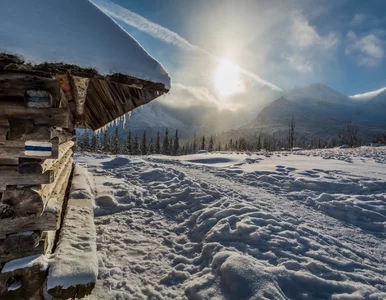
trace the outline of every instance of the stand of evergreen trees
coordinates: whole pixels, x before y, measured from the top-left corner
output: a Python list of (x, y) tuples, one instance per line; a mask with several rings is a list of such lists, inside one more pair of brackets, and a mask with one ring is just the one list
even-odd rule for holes
[(307, 138), (296, 134), (294, 117), (289, 124), (288, 134), (252, 134), (237, 138), (227, 138), (221, 135), (196, 137), (196, 133), (193, 138), (182, 143), (180, 142), (178, 129), (174, 133), (171, 137), (167, 127), (162, 135), (158, 132), (155, 140), (149, 138), (145, 130), (139, 137), (138, 133), (133, 134), (130, 130), (125, 139), (120, 136), (118, 127), (116, 127), (114, 133), (110, 135), (108, 130), (98, 134), (89, 130), (85, 130), (77, 139), (77, 149), (83, 151), (99, 152), (115, 154), (138, 155), (158, 154), (171, 155), (184, 155), (196, 153), (199, 150), (207, 150), (208, 152), (219, 151), (249, 151), (254, 152), (263, 150), (268, 151), (274, 151), (287, 150), (296, 147), (311, 149), (316, 148), (329, 148), (344, 144), (352, 147), (361, 146), (361, 139), (358, 126), (350, 122), (338, 136), (327, 139), (316, 137)]
[(96, 133), (86, 129), (77, 139), (77, 149), (81, 151), (99, 152), (115, 154), (138, 155), (158, 154), (171, 155), (181, 155), (181, 150), (179, 140), (178, 130), (175, 131), (174, 137), (169, 137), (168, 129), (165, 130), (161, 146), (161, 141), (160, 132), (157, 133), (157, 137), (155, 141), (151, 138), (149, 139), (145, 130), (140, 138), (136, 132), (135, 136), (130, 130), (126, 138), (120, 136), (118, 127), (116, 127), (113, 135), (110, 135), (107, 129), (102, 132), (104, 133)]

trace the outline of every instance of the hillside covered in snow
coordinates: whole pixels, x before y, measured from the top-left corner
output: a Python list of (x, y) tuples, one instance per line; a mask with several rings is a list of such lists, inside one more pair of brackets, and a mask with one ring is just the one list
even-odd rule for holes
[(337, 136), (342, 129), (350, 122), (356, 123), (360, 128), (364, 141), (368, 141), (378, 134), (386, 131), (386, 119), (384, 116), (384, 110), (386, 107), (386, 91), (365, 96), (363, 101), (353, 100), (354, 97), (348, 97), (334, 90), (323, 84), (314, 84), (301, 88), (297, 88), (284, 92), (281, 98), (274, 101), (260, 112), (255, 119), (240, 128), (240, 131), (249, 131), (253, 130), (258, 131), (286, 135), (288, 131), (288, 126), (293, 116), (296, 123), (298, 135), (310, 138), (315, 137), (328, 139)]
[[(257, 134), (262, 133), (282, 135), (287, 136), (289, 121), (295, 117), (297, 135), (309, 140), (313, 138), (319, 138), (328, 139), (337, 136), (341, 129), (345, 127), (350, 120), (359, 125), (365, 141), (371, 141), (373, 137), (386, 131), (386, 118), (384, 118), (384, 112), (386, 108), (386, 91), (382, 89), (374, 92), (349, 97), (323, 84), (319, 83), (282, 92), (274, 91), (266, 87), (256, 90), (254, 102), (249, 103), (248, 109), (233, 111), (199, 107), (179, 108), (172, 107), (161, 98), (146, 106), (133, 112), (130, 117), (118, 125), (122, 136), (127, 136), (129, 128), (135, 133), (142, 134), (145, 129), (153, 138), (158, 131), (163, 132), (165, 128), (172, 130), (179, 129), (181, 138), (191, 138), (195, 133), (199, 136), (203, 134), (208, 135), (219, 134), (228, 138), (241, 137), (252, 133)], [(115, 128), (110, 128), (111, 134)], [(185, 99), (179, 99), (183, 103)]]
[(156, 156), (131, 157), (88, 154), (77, 154), (77, 163), (86, 164), (92, 175), (96, 196), (94, 205), (99, 273), (97, 284), (92, 296), (96, 299), (308, 299), (367, 299), (380, 300), (386, 298), (386, 170), (386, 148), (361, 147), (356, 149), (338, 149), (267, 153), (222, 153), (198, 154), (178, 157)]

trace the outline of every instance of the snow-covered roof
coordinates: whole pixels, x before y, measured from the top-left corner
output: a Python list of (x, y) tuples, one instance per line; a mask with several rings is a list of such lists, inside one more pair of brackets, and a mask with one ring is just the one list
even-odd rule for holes
[(61, 63), (96, 70), (99, 75), (106, 76), (116, 74), (121, 74), (163, 85), (166, 90), (170, 90), (170, 78), (162, 66), (153, 58), (126, 32), (115, 22), (88, 0), (66, 1), (41, 0), (37, 1), (23, 0), (1, 0), (0, 5), (0, 53), (4, 53), (19, 56), (26, 63), (37, 65), (45, 63)]

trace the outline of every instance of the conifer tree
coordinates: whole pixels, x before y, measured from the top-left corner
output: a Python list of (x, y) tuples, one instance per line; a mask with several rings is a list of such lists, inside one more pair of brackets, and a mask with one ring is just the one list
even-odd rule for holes
[(261, 141), (261, 137), (259, 134), (258, 139), (257, 146), (257, 150), (260, 151), (262, 146)]
[(157, 154), (161, 154), (160, 139), (160, 134), (158, 130), (157, 135), (157, 136), (155, 148), (155, 153)]
[(125, 150), (125, 154), (132, 155), (133, 150), (132, 139), (132, 134), (130, 129), (127, 137), (126, 140)]
[(205, 136), (203, 135), (202, 139), (201, 146), (200, 150), (205, 150)]
[(194, 135), (194, 140), (192, 150), (193, 153), (196, 153), (197, 151), (197, 147), (196, 132)]
[(176, 129), (174, 142), (173, 147), (173, 155), (178, 155), (180, 145), (179, 147), (179, 144), (178, 129)]
[(147, 146), (147, 142), (146, 129), (143, 134), (141, 145), (141, 153), (142, 155), (146, 155), (148, 151)]
[(96, 151), (99, 149), (99, 138), (98, 134), (96, 134), (93, 130), (92, 134), (91, 143), (91, 147), (90, 145), (91, 150), (95, 152)]
[(188, 153), (196, 153), (196, 151), (194, 151), (194, 145), (195, 147), (194, 143), (191, 143), (188, 149), (187, 150)]
[(208, 152), (212, 152), (214, 149), (214, 145), (213, 136), (211, 136), (208, 148)]
[(115, 129), (114, 137), (113, 138), (111, 144), (111, 150), (113, 154), (118, 154), (120, 151), (120, 143), (119, 132), (118, 125)]
[(151, 137), (149, 145), (149, 152), (150, 154), (154, 154), (155, 151), (154, 146), (153, 140)]
[(133, 144), (132, 155), (139, 155), (140, 153), (138, 138), (137, 134), (136, 133)]
[(166, 127), (165, 131), (164, 142), (163, 140), (162, 154), (167, 155), (171, 154), (170, 153), (169, 148), (169, 143), (168, 130)]
[(288, 146), (291, 150), (294, 146), (294, 142), (295, 128), (295, 124), (294, 117), (292, 117), (292, 121), (291, 119), (289, 126), (288, 144), (290, 146)]
[(108, 152), (110, 151), (110, 139), (109, 137), (107, 128), (105, 128), (103, 136), (103, 151)]
[(83, 134), (80, 135), (77, 140), (77, 146), (78, 146), (80, 150), (90, 150), (90, 140), (87, 128), (86, 130), (84, 130)]

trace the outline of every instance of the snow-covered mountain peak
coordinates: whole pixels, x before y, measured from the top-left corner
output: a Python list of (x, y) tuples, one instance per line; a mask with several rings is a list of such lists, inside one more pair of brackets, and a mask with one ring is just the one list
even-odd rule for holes
[(383, 87), (383, 88), (373, 91), (361, 94), (358, 94), (348, 97), (354, 100), (363, 101), (368, 101), (375, 98), (376, 97), (380, 94), (386, 91), (386, 87)]
[(318, 102), (323, 101), (321, 102), (339, 103), (343, 103), (348, 100), (348, 97), (322, 83), (316, 83), (303, 87), (295, 88), (283, 94), (288, 100), (293, 101), (302, 100), (302, 101), (306, 100), (312, 102)]

